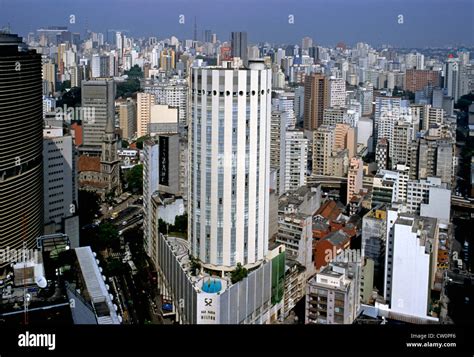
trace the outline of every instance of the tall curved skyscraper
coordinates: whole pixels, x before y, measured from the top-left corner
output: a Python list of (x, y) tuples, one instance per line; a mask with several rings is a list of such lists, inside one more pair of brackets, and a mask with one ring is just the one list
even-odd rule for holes
[[(36, 243), (35, 239), (43, 233), (43, 187), (42, 154), (42, 77), (41, 56), (34, 51), (27, 50), (22, 41), (17, 35), (0, 33), (0, 249), (22, 249), (25, 241), (27, 248), (32, 248)], [(4, 266), (11, 262), (1, 261), (0, 267)]]
[(190, 184), (189, 205), (190, 232), (193, 255), (200, 259), (206, 269), (221, 272), (231, 271), (238, 262), (249, 268), (257, 266), (265, 259), (268, 249), (269, 169), (269, 150), (271, 103), (271, 70), (264, 67), (263, 61), (251, 61), (247, 68), (201, 67), (193, 68), (192, 77), (192, 120), (190, 134)]

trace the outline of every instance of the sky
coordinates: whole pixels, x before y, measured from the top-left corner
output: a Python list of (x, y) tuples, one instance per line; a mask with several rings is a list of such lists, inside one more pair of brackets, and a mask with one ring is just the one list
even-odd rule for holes
[[(107, 29), (128, 29), (133, 37), (154, 36), (165, 38), (175, 35), (180, 39), (192, 39), (194, 31), (194, 19), (196, 18), (199, 39), (206, 28), (215, 32), (220, 40), (228, 40), (232, 31), (247, 31), (249, 44), (267, 41), (274, 43), (300, 43), (303, 36), (311, 36), (317, 45), (334, 45), (341, 41), (351, 45), (361, 41), (376, 46), (387, 44), (397, 47), (417, 47), (474, 46), (474, 0), (74, 0), (0, 0), (0, 27), (9, 24), (12, 32), (24, 35), (40, 27), (49, 25), (66, 26), (72, 31), (83, 34), (86, 29), (105, 34)], [(70, 15), (75, 15), (75, 24), (70, 24)], [(184, 24), (180, 23), (180, 15), (184, 15)], [(289, 23), (290, 14), (295, 22)], [(400, 24), (400, 15), (404, 16)]]

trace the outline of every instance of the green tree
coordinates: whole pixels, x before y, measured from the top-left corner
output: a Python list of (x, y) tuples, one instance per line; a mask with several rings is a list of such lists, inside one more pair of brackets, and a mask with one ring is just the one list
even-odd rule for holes
[(128, 266), (124, 263), (118, 259), (114, 258), (107, 258), (107, 263), (104, 269), (105, 271), (105, 275), (108, 276), (117, 276), (126, 274), (128, 271)]
[(185, 215), (176, 216), (175, 218), (175, 222), (173, 227), (173, 231), (180, 232), (187, 232), (188, 217), (187, 214), (183, 214)]
[(465, 112), (467, 112), (469, 107), (474, 101), (474, 93), (470, 93), (460, 97), (458, 101), (456, 102), (454, 106), (455, 108)]
[(122, 97), (125, 98), (133, 96), (133, 94), (139, 91), (140, 89), (140, 83), (139, 79), (135, 78), (133, 78), (126, 80), (127, 81), (117, 83), (116, 92), (116, 98)]
[(146, 140), (150, 139), (150, 136), (143, 136), (139, 138), (136, 141), (136, 147), (141, 150), (143, 149), (143, 142)]
[(99, 247), (103, 249), (106, 248), (110, 248), (114, 250), (119, 250), (120, 246), (120, 241), (117, 228), (113, 224), (109, 222), (103, 222), (99, 227)]
[(235, 269), (231, 272), (231, 280), (233, 284), (234, 284), (242, 280), (246, 277), (247, 277), (248, 273), (247, 269), (244, 267), (243, 267), (241, 263), (237, 263), (237, 265)]
[(127, 148), (129, 147), (129, 142), (126, 140), (123, 139), (121, 140), (122, 144), (122, 148), (126, 149)]
[(127, 189), (132, 192), (135, 193), (141, 194), (143, 190), (143, 166), (142, 164), (138, 164), (126, 172), (125, 176), (125, 180), (127, 184)]
[(130, 70), (124, 72), (124, 74), (128, 76), (130, 78), (143, 78), (144, 74), (140, 67), (138, 65), (134, 65)]
[(85, 190), (78, 190), (78, 198), (79, 210), (78, 208), (79, 215), (79, 219), (81, 227), (89, 224), (93, 223), (96, 214), (98, 214), (100, 207), (100, 196), (94, 192), (89, 191)]
[(201, 264), (198, 259), (194, 257), (191, 255), (189, 255), (190, 265), (191, 269), (191, 273), (193, 276), (197, 276), (198, 275), (200, 270), (201, 270)]

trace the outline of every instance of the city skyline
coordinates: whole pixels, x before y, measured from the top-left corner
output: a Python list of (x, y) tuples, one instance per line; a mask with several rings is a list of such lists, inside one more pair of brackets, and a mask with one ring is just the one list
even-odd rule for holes
[[(298, 2), (283, 0), (263, 0), (256, 2), (246, 0), (238, 2), (209, 0), (194, 3), (189, 0), (179, 0), (171, 3), (160, 0), (139, 0), (131, 2), (120, 0), (104, 0), (98, 4), (89, 0), (81, 0), (66, 6), (56, 0), (42, 1), (42, 12), (34, 11), (33, 0), (23, 0), (12, 2), (0, 0), (0, 27), (10, 24), (12, 32), (24, 35), (39, 28), (51, 25), (66, 26), (72, 31), (83, 33), (88, 29), (105, 33), (109, 29), (127, 29), (133, 37), (156, 36), (164, 38), (174, 35), (181, 39), (192, 39), (194, 34), (194, 23), (196, 18), (199, 39), (208, 28), (222, 41), (230, 41), (230, 32), (245, 29), (249, 37), (249, 43), (267, 42), (276, 43), (300, 43), (301, 37), (310, 36), (319, 45), (334, 45), (339, 42), (354, 44), (358, 42), (368, 42), (375, 46), (387, 45), (412, 48), (457, 46), (474, 46), (474, 30), (468, 16), (474, 12), (474, 3), (468, 0), (416, 0), (393, 0), (381, 2), (372, 0), (354, 2), (346, 0), (324, 1), (305, 0)], [(460, 11), (445, 11), (448, 6)], [(70, 15), (74, 15), (74, 23), (70, 23)]]
[[(7, 327), (16, 347), (70, 348), (70, 342), (100, 340), (105, 349), (135, 350), (152, 343), (154, 351), (241, 351), (246, 356), (253, 338), (262, 350), (295, 353), (308, 347), (322, 351), (428, 351), (432, 347), (448, 353), (470, 346), (466, 326), (474, 315), (474, 239), (471, 230), (474, 214), (474, 0), (201, 0), (61, 0), (0, 0), (0, 325)], [(262, 327), (236, 341), (243, 325), (285, 325), (275, 330)], [(195, 325), (190, 337), (182, 337), (180, 326), (169, 329), (169, 325)], [(103, 326), (114, 325), (114, 341), (104, 340)], [(64, 327), (42, 333), (33, 330), (45, 324)], [(342, 335), (326, 326), (349, 325)], [(69, 327), (90, 325), (69, 335)], [(270, 331), (271, 339), (263, 340), (263, 330)], [(177, 344), (167, 334), (179, 335)], [(137, 338), (127, 327), (136, 326)], [(90, 344), (78, 343), (80, 351)]]

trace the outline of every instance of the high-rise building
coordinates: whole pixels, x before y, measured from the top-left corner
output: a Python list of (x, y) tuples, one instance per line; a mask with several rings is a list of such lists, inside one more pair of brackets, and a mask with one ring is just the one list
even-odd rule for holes
[[(34, 51), (28, 51), (22, 43), (22, 39), (16, 35), (0, 33), (0, 170), (0, 249), (23, 249), (25, 243), (28, 249), (36, 247), (36, 238), (43, 233), (43, 163), (42, 152), (43, 148), (42, 131), (42, 69), (41, 56)], [(11, 263), (2, 260), (0, 267)]]
[(75, 248), (79, 245), (78, 197), (78, 188), (76, 172), (76, 154), (75, 149), (71, 135), (65, 133), (62, 127), (43, 129), (43, 148), (44, 172), (43, 176), (44, 190), (44, 214), (45, 234), (63, 233), (67, 234)]
[(335, 126), (322, 125), (313, 132), (313, 154), (312, 175), (331, 175), (331, 170), (328, 158), (331, 156), (334, 149), (335, 133)]
[(405, 77), (405, 90), (410, 91), (414, 93), (417, 91), (423, 90), (426, 86), (438, 87), (440, 84), (440, 75), (439, 71), (428, 70), (416, 69), (407, 69)]
[(46, 95), (50, 95), (54, 93), (56, 88), (56, 65), (53, 63), (49, 62), (45, 62), (42, 66), (43, 86), (44, 86), (43, 90), (43, 94)]
[(151, 109), (154, 104), (155, 106), (155, 95), (148, 93), (138, 93), (137, 96), (137, 137), (141, 137), (145, 136), (149, 134), (149, 126), (151, 118)]
[(331, 77), (329, 80), (329, 106), (332, 107), (338, 106), (343, 108), (346, 104), (346, 87), (345, 80), (342, 78)]
[(387, 139), (386, 138), (382, 138), (378, 140), (375, 153), (375, 160), (377, 165), (377, 169), (382, 169), (384, 170), (388, 168), (389, 156), (389, 144)]
[(285, 183), (286, 181), (285, 176), (285, 165), (286, 155), (285, 151), (286, 145), (285, 141), (286, 139), (286, 126), (285, 117), (282, 112), (273, 110), (271, 114), (270, 141), (270, 166), (272, 170), (276, 170), (276, 188), (279, 196), (285, 192)]
[(127, 100), (119, 103), (118, 105), (119, 119), (119, 125), (122, 132), (122, 137), (129, 139), (135, 135), (137, 131), (137, 125), (136, 106), (134, 100), (128, 97)]
[(439, 227), (436, 219), (400, 213), (389, 209), (387, 219), (387, 234), (388, 238), (385, 263), (385, 278), (384, 295), (392, 313), (417, 318), (421, 321), (430, 319), (436, 321), (430, 314), (430, 301), (431, 291), (434, 286), (438, 249)]
[(245, 67), (248, 63), (247, 33), (245, 32), (232, 32), (231, 35), (231, 53), (232, 57), (239, 57), (242, 61)]
[(363, 116), (371, 115), (373, 110), (372, 105), (373, 107), (373, 86), (370, 82), (366, 82), (364, 86), (359, 88), (358, 87), (357, 94), (358, 98), (356, 99), (360, 102)]
[(447, 141), (438, 141), (437, 149), (436, 162), (436, 176), (441, 178), (441, 182), (448, 184), (450, 188), (453, 182), (454, 175), (453, 171), (454, 147), (452, 143)]
[(389, 155), (392, 167), (391, 168), (399, 164), (408, 164), (410, 144), (414, 138), (414, 134), (413, 129), (410, 122), (402, 119), (397, 121), (393, 127), (393, 132), (391, 140), (389, 144)]
[(414, 69), (423, 70), (424, 68), (424, 55), (420, 53), (410, 53), (405, 55), (405, 60), (406, 68), (409, 69)]
[(155, 99), (155, 104), (163, 105), (167, 105), (171, 107), (178, 108), (179, 124), (180, 128), (185, 128), (188, 124), (188, 114), (189, 110), (188, 106), (189, 102), (189, 94), (187, 80), (183, 79), (175, 78), (168, 79), (163, 76), (156, 79), (144, 80), (141, 85), (145, 93), (153, 94)]
[(460, 81), (459, 74), (460, 74), (459, 69), (459, 63), (458, 59), (449, 58), (444, 65), (443, 71), (444, 73), (444, 87), (447, 92), (447, 96), (452, 97), (456, 101), (460, 98), (459, 90), (459, 79)]
[(268, 250), (268, 228), (270, 157), (269, 152), (271, 105), (271, 69), (265, 69), (262, 61), (251, 61), (248, 69), (201, 68), (194, 68), (192, 79), (193, 105), (193, 116), (190, 143), (190, 158), (191, 178), (189, 200), (189, 231), (193, 254), (201, 260), (207, 268), (219, 271), (231, 269), (239, 262), (246, 266), (260, 265)]
[(306, 184), (306, 174), (308, 150), (308, 139), (305, 138), (303, 131), (292, 130), (286, 132), (285, 145), (285, 160), (284, 191), (293, 191)]
[(326, 76), (319, 73), (315, 73), (305, 77), (304, 87), (305, 92), (304, 97), (304, 128), (307, 130), (316, 130), (323, 122), (324, 109), (329, 108), (329, 82)]
[(83, 118), (82, 124), (83, 126), (83, 146), (98, 148), (102, 147), (103, 137), (108, 119), (109, 118), (115, 118), (115, 112), (114, 104), (115, 94), (115, 82), (111, 79), (102, 79), (98, 80), (81, 81), (82, 90), (81, 92), (82, 100), (82, 109), (87, 111), (90, 114), (88, 118)]
[(350, 165), (347, 178), (347, 195), (346, 202), (349, 203), (353, 196), (359, 193), (363, 186), (363, 163), (362, 158), (352, 157), (350, 160)]

